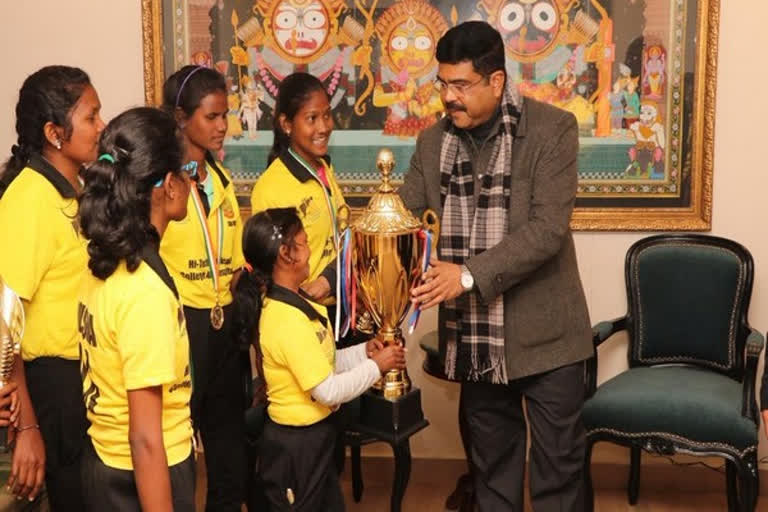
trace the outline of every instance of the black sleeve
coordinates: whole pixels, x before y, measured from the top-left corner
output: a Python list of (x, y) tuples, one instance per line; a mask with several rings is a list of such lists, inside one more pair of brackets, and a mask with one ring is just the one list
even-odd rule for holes
[(327, 265), (325, 269), (321, 272), (320, 276), (325, 277), (330, 285), (331, 291), (329, 296), (335, 297), (336, 293), (336, 285), (337, 275), (336, 266), (338, 260), (334, 259)]

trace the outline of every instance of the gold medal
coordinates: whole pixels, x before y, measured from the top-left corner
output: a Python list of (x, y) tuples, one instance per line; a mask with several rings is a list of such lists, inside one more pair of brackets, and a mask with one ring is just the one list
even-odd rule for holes
[(210, 318), (212, 327), (216, 330), (220, 330), (224, 323), (224, 315), (223, 308), (217, 302), (216, 305), (211, 309), (210, 314)]

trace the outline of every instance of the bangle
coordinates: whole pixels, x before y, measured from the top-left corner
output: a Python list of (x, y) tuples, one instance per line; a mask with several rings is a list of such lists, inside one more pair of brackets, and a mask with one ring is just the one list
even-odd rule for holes
[(20, 432), (25, 430), (34, 429), (39, 429), (39, 424), (32, 424), (24, 426), (15, 428), (16, 432)]

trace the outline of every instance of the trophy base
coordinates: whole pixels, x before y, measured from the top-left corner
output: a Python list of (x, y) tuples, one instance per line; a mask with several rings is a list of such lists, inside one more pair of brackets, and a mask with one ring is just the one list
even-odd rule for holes
[(411, 383), (406, 370), (389, 370), (382, 378), (375, 382), (372, 388), (373, 392), (380, 394), (386, 399), (393, 401), (398, 400), (409, 392), (411, 388)]
[(361, 396), (361, 424), (369, 429), (395, 437), (418, 427), (422, 428), (427, 424), (421, 406), (421, 394), (419, 388), (412, 388), (395, 400), (388, 399), (380, 393), (373, 391), (368, 391)]

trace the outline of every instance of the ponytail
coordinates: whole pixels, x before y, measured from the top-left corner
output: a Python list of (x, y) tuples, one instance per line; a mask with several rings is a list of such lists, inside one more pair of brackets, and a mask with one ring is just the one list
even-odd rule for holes
[(1, 199), (5, 192), (12, 182), (20, 173), (29, 161), (30, 155), (25, 146), (21, 145), (13, 145), (11, 149), (12, 156), (10, 158), (4, 165), (4, 170), (0, 176), (0, 197)]
[(257, 269), (244, 269), (241, 273), (234, 291), (233, 332), (236, 342), (243, 348), (253, 345), (255, 352), (255, 359), (257, 371), (262, 385), (253, 390), (254, 399), (258, 403), (266, 402), (266, 390), (264, 384), (263, 356), (260, 345), (259, 326), (263, 304), (263, 297), (271, 283), (271, 276), (264, 275)]
[(280, 127), (278, 118), (275, 118), (273, 125), (273, 144), (267, 159), (267, 167), (284, 152), (290, 147), (290, 138)]

